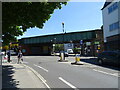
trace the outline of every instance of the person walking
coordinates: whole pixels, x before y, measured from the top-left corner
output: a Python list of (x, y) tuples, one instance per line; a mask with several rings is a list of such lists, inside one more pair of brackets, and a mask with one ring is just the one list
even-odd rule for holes
[(20, 61), (23, 61), (23, 57), (22, 59), (23, 54), (22, 54), (21, 50), (19, 50), (18, 55), (18, 64), (22, 62)]
[(11, 59), (10, 61), (10, 58), (11, 54), (10, 53), (10, 49), (7, 53), (8, 58), (7, 59), (10, 64)]

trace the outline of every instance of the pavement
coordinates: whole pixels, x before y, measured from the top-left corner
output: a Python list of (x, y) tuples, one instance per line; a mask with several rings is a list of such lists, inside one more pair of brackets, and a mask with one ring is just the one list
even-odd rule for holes
[(18, 64), (14, 63), (10, 62), (12, 63), (3, 62), (2, 65), (2, 87), (3, 89), (10, 88), (47, 88), (46, 84), (45, 86), (45, 81), (42, 79), (40, 78), (42, 78), (36, 71), (29, 67), (23, 64)]

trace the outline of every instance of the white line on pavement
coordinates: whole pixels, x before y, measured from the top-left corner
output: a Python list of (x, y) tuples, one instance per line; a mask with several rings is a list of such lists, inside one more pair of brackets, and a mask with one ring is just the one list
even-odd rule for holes
[(32, 70), (35, 75), (41, 80), (42, 80), (42, 82), (46, 85), (49, 90), (51, 90), (50, 86), (45, 82), (47, 82), (40, 74), (30, 67), (24, 64), (23, 63), (24, 66), (30, 68), (28, 69)]
[(109, 73), (99, 70), (93, 69), (94, 71), (102, 73), (109, 75), (116, 76), (118, 76), (118, 73)]
[(76, 90), (77, 90), (77, 88), (65, 80), (61, 77), (59, 77), (59, 79), (72, 88)]
[(23, 60), (23, 63), (27, 63), (29, 62), (24, 62)]
[(26, 58), (32, 58), (30, 57), (23, 57)]
[(44, 70), (44, 71), (48, 72), (48, 70), (42, 67), (35, 64), (34, 65), (34, 66), (39, 67), (39, 68)]

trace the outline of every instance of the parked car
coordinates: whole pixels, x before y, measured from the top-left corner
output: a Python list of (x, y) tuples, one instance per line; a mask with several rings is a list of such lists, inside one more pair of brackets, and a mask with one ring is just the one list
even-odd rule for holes
[(60, 51), (59, 56), (60, 58), (62, 52), (63, 53), (65, 54), (65, 58), (66, 57), (70, 56), (68, 54), (68, 52), (64, 51)]
[(67, 49), (67, 51), (69, 54), (73, 54), (73, 50), (71, 49)]
[(6, 53), (2, 51), (1, 53), (0, 51), (0, 55), (4, 55)]
[(99, 65), (107, 64), (116, 65), (114, 66), (118, 65), (116, 66), (120, 65), (120, 51), (105, 51), (99, 54), (98, 55), (97, 62), (98, 60)]

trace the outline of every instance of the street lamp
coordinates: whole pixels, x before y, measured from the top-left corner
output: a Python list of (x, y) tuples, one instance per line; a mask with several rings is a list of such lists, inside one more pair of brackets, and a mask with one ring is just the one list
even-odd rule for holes
[(55, 52), (56, 42), (56, 38), (54, 38), (54, 54), (55, 56)]
[[(0, 37), (0, 52), (1, 64), (2, 66), (2, 43), (3, 41)], [(1, 68), (1, 67), (0, 66), (0, 68)]]
[(64, 22), (62, 22), (63, 30), (63, 34), (64, 32)]
[(51, 40), (52, 48), (51, 46), (52, 51), (51, 53), (52, 55), (54, 51), (53, 50), (53, 40)]
[(64, 44), (64, 39), (65, 31), (64, 26), (64, 22), (62, 22), (63, 32), (63, 59), (65, 62), (65, 55)]

